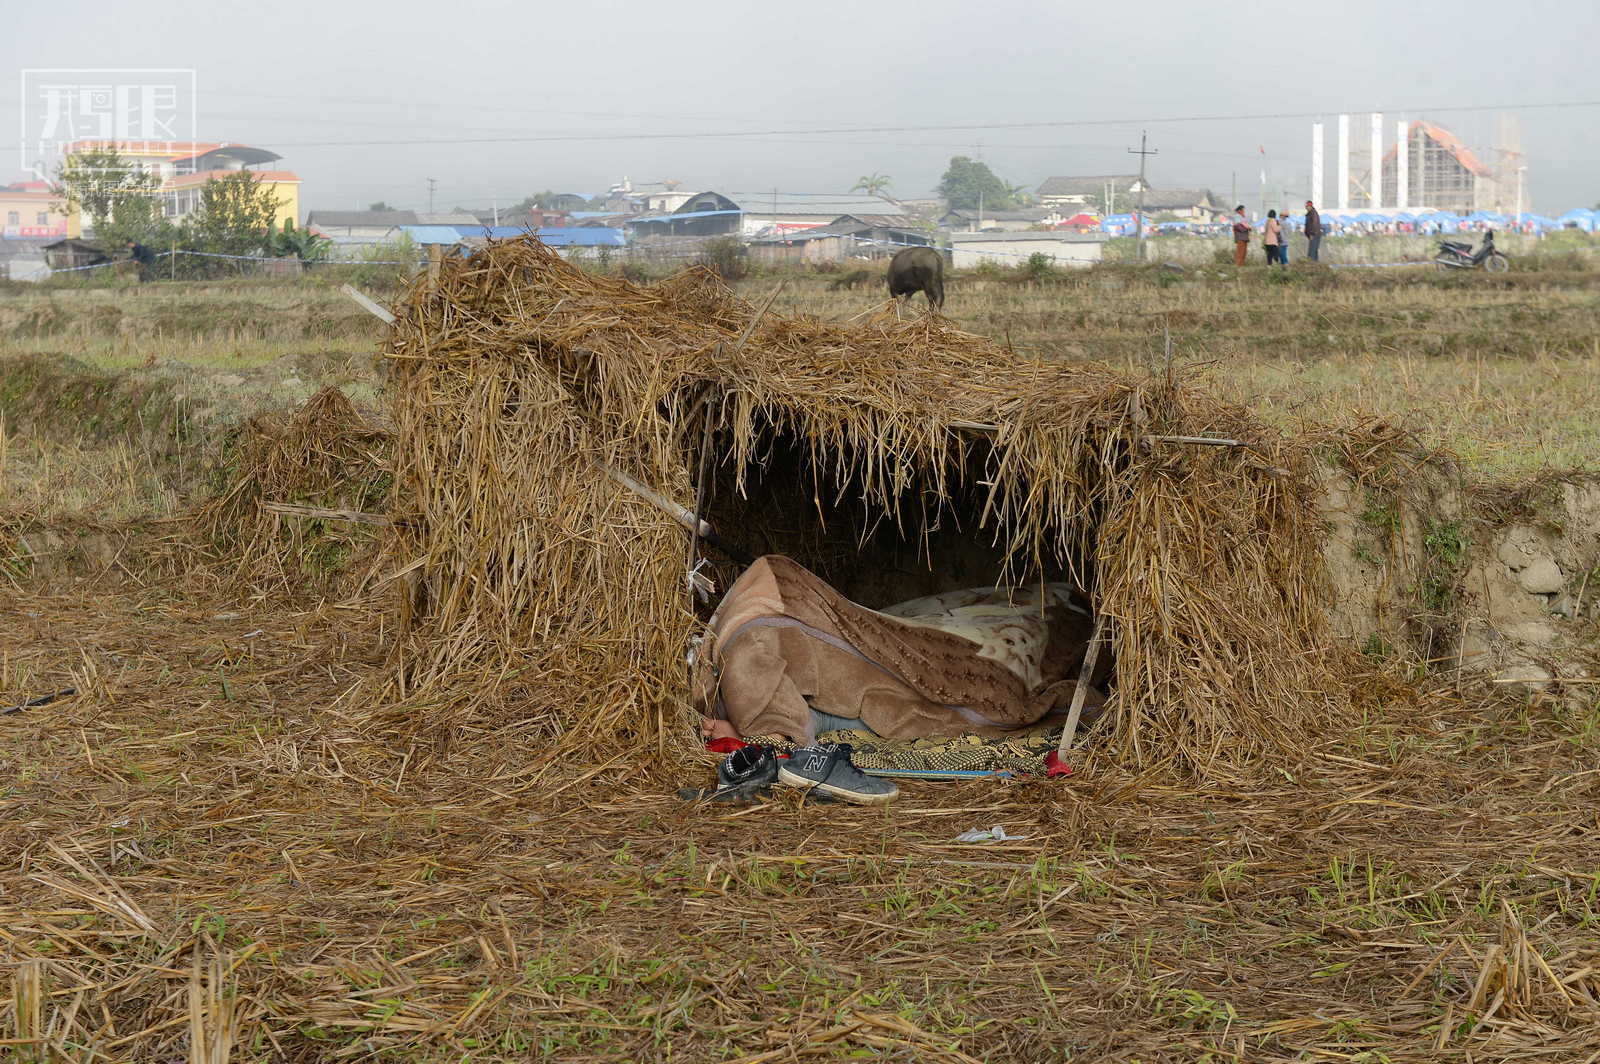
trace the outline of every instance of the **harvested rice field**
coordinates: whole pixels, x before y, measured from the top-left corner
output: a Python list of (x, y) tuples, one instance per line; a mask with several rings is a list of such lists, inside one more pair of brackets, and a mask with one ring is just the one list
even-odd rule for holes
[[(434, 607), (385, 545), (427, 538), (423, 525), (352, 524), (327, 513), (384, 511), (416, 474), (447, 478), (448, 462), (391, 457), (418, 414), (392, 405), (428, 382), (417, 367), (373, 371), (385, 335), (336, 285), (272, 284), (0, 292), (0, 708), (70, 686), (76, 694), (0, 716), (0, 1031), (8, 1058), (29, 1061), (998, 1061), (1582, 1061), (1600, 1054), (1600, 701), (1584, 585), (1551, 682), (1504, 682), (1417, 648), (1345, 647), (1318, 677), (1338, 690), (1294, 692), (1292, 750), (1244, 736), (1207, 763), (1136, 758), (1112, 742), (1113, 718), (1069, 755), (1070, 777), (900, 783), (901, 797), (882, 809), (815, 803), (786, 788), (752, 807), (683, 802), (677, 788), (709, 786), (711, 759), (685, 756), (680, 663), (648, 661), (618, 602), (570, 610), (606, 623), (517, 625), (508, 591), (474, 609), (475, 632), (523, 631), (516, 640), (436, 632), (415, 618)], [(1534, 523), (1557, 521), (1535, 489), (1600, 472), (1600, 435), (1589, 422), (1600, 343), (1594, 271), (1567, 255), (1500, 279), (1306, 272), (1285, 280), (1109, 266), (1070, 277), (956, 276), (947, 285), (955, 325), (1045, 367), (1090, 359), (1198, 416), (1212, 400), (1291, 439), (1318, 426), (1355, 426), (1392, 458), (1382, 476), (1448, 446), (1469, 489)], [(847, 320), (879, 303), (879, 281), (843, 273), (782, 277), (766, 326), (800, 313)], [(652, 524), (638, 542), (675, 544), (662, 581), (681, 578), (686, 538)], [(422, 316), (467, 303), (474, 280), (453, 275)], [(780, 276), (739, 281), (746, 308), (767, 302)], [(1178, 486), (1224, 466), (1167, 464), (1154, 471)], [(501, 415), (543, 402), (527, 375)], [(1448, 579), (1427, 591), (1441, 612), (1462, 608)], [(959, 834), (999, 825), (1005, 841), (958, 842)], [(443, 361), (432, 340), (390, 354)], [(611, 580), (654, 586), (643, 561)], [(677, 624), (640, 598), (639, 624)], [(705, 334), (740, 336), (750, 311)], [(581, 546), (600, 526), (559, 528)], [(1313, 452), (1353, 445), (1354, 429)]]

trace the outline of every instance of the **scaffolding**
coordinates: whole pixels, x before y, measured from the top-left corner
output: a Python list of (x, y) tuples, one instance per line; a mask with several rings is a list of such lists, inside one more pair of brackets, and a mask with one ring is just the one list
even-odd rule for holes
[[(1465, 213), (1481, 209), (1510, 214), (1517, 209), (1518, 173), (1523, 173), (1521, 209), (1527, 213), (1530, 203), (1525, 174), (1525, 134), (1521, 122), (1507, 114), (1497, 116), (1494, 144), (1487, 153), (1471, 150), (1456, 133), (1425, 119), (1409, 122), (1406, 141), (1408, 182), (1408, 206), (1413, 209), (1436, 209)], [(1398, 203), (1398, 143), (1385, 154), (1382, 169), (1382, 201), (1386, 206)], [(1371, 181), (1370, 165), (1363, 177)]]

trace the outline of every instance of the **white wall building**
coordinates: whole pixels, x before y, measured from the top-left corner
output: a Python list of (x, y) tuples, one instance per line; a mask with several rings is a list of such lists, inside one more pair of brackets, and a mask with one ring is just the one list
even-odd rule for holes
[(1108, 237), (1102, 233), (1044, 232), (1012, 232), (980, 233), (953, 233), (949, 235), (952, 249), (952, 266), (958, 269), (974, 267), (987, 261), (1003, 267), (1013, 267), (1025, 263), (1034, 253), (1043, 253), (1052, 259), (1054, 265), (1064, 267), (1086, 267), (1102, 259), (1103, 244)]
[(878, 197), (846, 194), (750, 193), (727, 193), (727, 197), (743, 212), (743, 234), (748, 237), (781, 235), (827, 224), (844, 215), (890, 218), (907, 216), (904, 207)]

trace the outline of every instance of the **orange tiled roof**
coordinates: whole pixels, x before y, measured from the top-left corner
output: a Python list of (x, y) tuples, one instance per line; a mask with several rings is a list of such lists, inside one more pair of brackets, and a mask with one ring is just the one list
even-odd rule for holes
[[(179, 188), (200, 185), (213, 178), (222, 178), (242, 171), (226, 170), (215, 170), (191, 174), (179, 175), (168, 180), (162, 188)], [(294, 172), (274, 170), (251, 170), (242, 172), (248, 172), (257, 180), (281, 184), (290, 183), (299, 183), (301, 179)]]
[[(1416, 121), (1410, 126), (1407, 133), (1408, 140), (1414, 131), (1420, 129), (1431, 139), (1453, 155), (1463, 167), (1481, 177), (1493, 177), (1492, 171), (1450, 131), (1426, 121)], [(1397, 156), (1398, 146), (1391, 148), (1384, 157), (1386, 161)]]
[[(114, 148), (124, 155), (156, 157), (172, 161), (191, 157), (191, 142), (184, 140), (131, 139), (115, 140), (86, 139), (69, 143), (65, 149), (65, 154), (76, 154), (89, 150), (99, 148), (109, 149)], [(224, 148), (221, 142), (193, 142), (193, 155)], [(166, 145), (169, 150), (148, 151), (143, 149)]]

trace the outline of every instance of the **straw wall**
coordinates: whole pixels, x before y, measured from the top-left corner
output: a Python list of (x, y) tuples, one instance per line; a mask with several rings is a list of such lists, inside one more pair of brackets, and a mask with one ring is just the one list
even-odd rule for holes
[[(491, 666), (538, 661), (571, 698), (571, 726), (632, 741), (688, 743), (683, 656), (699, 625), (685, 589), (686, 533), (668, 517), (595, 469), (602, 461), (692, 508), (704, 416), (716, 418), (715, 454), (729, 483), (744, 484), (780, 432), (809, 451), (812, 476), (793, 493), (820, 508), (825, 490), (867, 505), (909, 540), (940, 518), (946, 498), (979, 492), (984, 537), (998, 537), (1018, 581), (1066, 567), (1092, 587), (1113, 633), (1118, 673), (1109, 742), (1140, 766), (1170, 761), (1202, 769), (1292, 751), (1341, 707), (1320, 603), (1323, 575), (1306, 446), (1268, 437), (1240, 412), (1174, 383), (1099, 367), (1022, 359), (933, 316), (902, 322), (889, 310), (856, 326), (761, 314), (699, 270), (648, 288), (580, 272), (533, 241), (498, 242), (410, 291), (387, 350), (397, 388), (396, 511), (408, 519), (396, 541), (410, 584), (400, 693), (409, 699), (479, 680)], [(1249, 447), (1200, 447), (1151, 440), (1156, 435), (1223, 435), (1250, 441)]]

